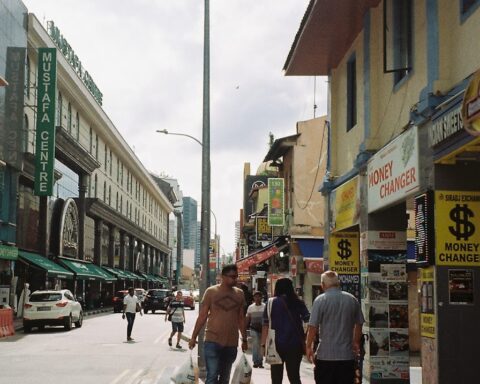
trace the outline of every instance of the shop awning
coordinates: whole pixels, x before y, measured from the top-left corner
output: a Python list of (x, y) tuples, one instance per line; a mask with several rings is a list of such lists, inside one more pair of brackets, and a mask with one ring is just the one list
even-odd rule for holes
[(22, 260), (35, 267), (46, 271), (47, 275), (51, 277), (56, 277), (60, 279), (73, 279), (73, 273), (45, 257), (38, 254), (23, 251), (19, 251), (19, 256)]
[(111, 274), (117, 277), (117, 279), (121, 280), (125, 280), (128, 279), (128, 275), (125, 271), (118, 268), (115, 268), (106, 266), (102, 266), (102, 268)]
[(0, 259), (7, 260), (12, 260), (14, 261), (18, 259), (18, 248), (17, 248), (13, 246), (9, 246), (0, 244)]
[(159, 282), (164, 284), (167, 283), (168, 283), (168, 278), (163, 276), (155, 275), (154, 275)]
[(275, 244), (272, 244), (267, 247), (260, 250), (236, 262), (237, 267), (239, 271), (248, 271), (251, 266), (258, 264), (268, 259), (278, 253), (279, 251)]
[(135, 280), (139, 280), (143, 281), (144, 279), (144, 278), (130, 271), (126, 270), (122, 271), (127, 275), (126, 279), (129, 280), (133, 281)]
[(92, 280), (105, 281), (103, 273), (100, 273), (96, 268), (92, 267), (93, 263), (84, 261), (77, 259), (72, 259), (60, 257), (58, 259), (60, 263), (73, 272), (74, 272), (76, 279), (83, 280)]
[(155, 275), (142, 273), (140, 274), (149, 282), (160, 282), (157, 277), (153, 276)]
[(91, 263), (87, 266), (97, 274), (103, 277), (104, 281), (107, 282), (112, 282), (117, 281), (117, 277), (113, 274), (110, 273), (106, 271), (101, 267), (95, 264)]

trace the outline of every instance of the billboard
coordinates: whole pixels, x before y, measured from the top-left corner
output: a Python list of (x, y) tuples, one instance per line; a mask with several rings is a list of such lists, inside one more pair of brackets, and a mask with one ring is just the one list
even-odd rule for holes
[(284, 212), (285, 212), (284, 201), (284, 178), (268, 178), (268, 225), (273, 226), (283, 226), (285, 217)]

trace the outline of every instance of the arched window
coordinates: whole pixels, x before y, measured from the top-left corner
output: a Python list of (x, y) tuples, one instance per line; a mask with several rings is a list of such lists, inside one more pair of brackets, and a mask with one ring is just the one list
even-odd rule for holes
[(68, 103), (67, 121), (67, 129), (70, 134), (72, 133), (72, 114), (71, 105), (72, 104)]
[(57, 112), (56, 120), (57, 122), (57, 126), (62, 126), (62, 116), (63, 102), (62, 95), (59, 91), (58, 95)]

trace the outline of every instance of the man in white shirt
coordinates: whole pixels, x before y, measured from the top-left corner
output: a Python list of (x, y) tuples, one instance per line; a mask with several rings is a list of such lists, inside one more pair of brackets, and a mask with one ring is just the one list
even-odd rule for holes
[(139, 312), (141, 316), (142, 314), (139, 299), (134, 294), (134, 289), (135, 288), (132, 287), (128, 288), (128, 295), (124, 296), (123, 307), (123, 312), (122, 319), (127, 318), (128, 325), (127, 326), (127, 341), (132, 341), (134, 340), (131, 336), (133, 325), (135, 320), (136, 312)]
[(264, 309), (265, 311), (265, 305), (262, 301), (262, 292), (256, 291), (253, 296), (254, 303), (249, 306), (247, 310), (246, 319), (247, 326), (250, 330), (250, 334), (252, 341), (252, 350), (253, 368), (263, 368), (263, 360), (260, 343), (261, 339), (263, 319)]

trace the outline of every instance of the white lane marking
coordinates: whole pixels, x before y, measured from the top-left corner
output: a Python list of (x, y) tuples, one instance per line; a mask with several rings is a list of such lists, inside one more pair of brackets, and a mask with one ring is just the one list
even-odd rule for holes
[(131, 384), (135, 383), (137, 378), (144, 372), (142, 371), (144, 370), (140, 369), (132, 376), (127, 380), (129, 381), (125, 381), (124, 384), (131, 383)]
[(155, 381), (156, 379), (155, 383), (156, 382), (161, 379), (162, 376), (164, 372), (166, 367), (164, 366), (157, 375)]
[(122, 378), (130, 372), (130, 369), (127, 369), (125, 370), (111, 382), (109, 383), (111, 384), (115, 384), (119, 383)]
[(165, 332), (158, 337), (154, 340), (154, 344), (157, 344), (162, 340), (166, 342), (168, 338), (169, 334), (170, 336), (171, 331), (166, 331), (168, 332)]

